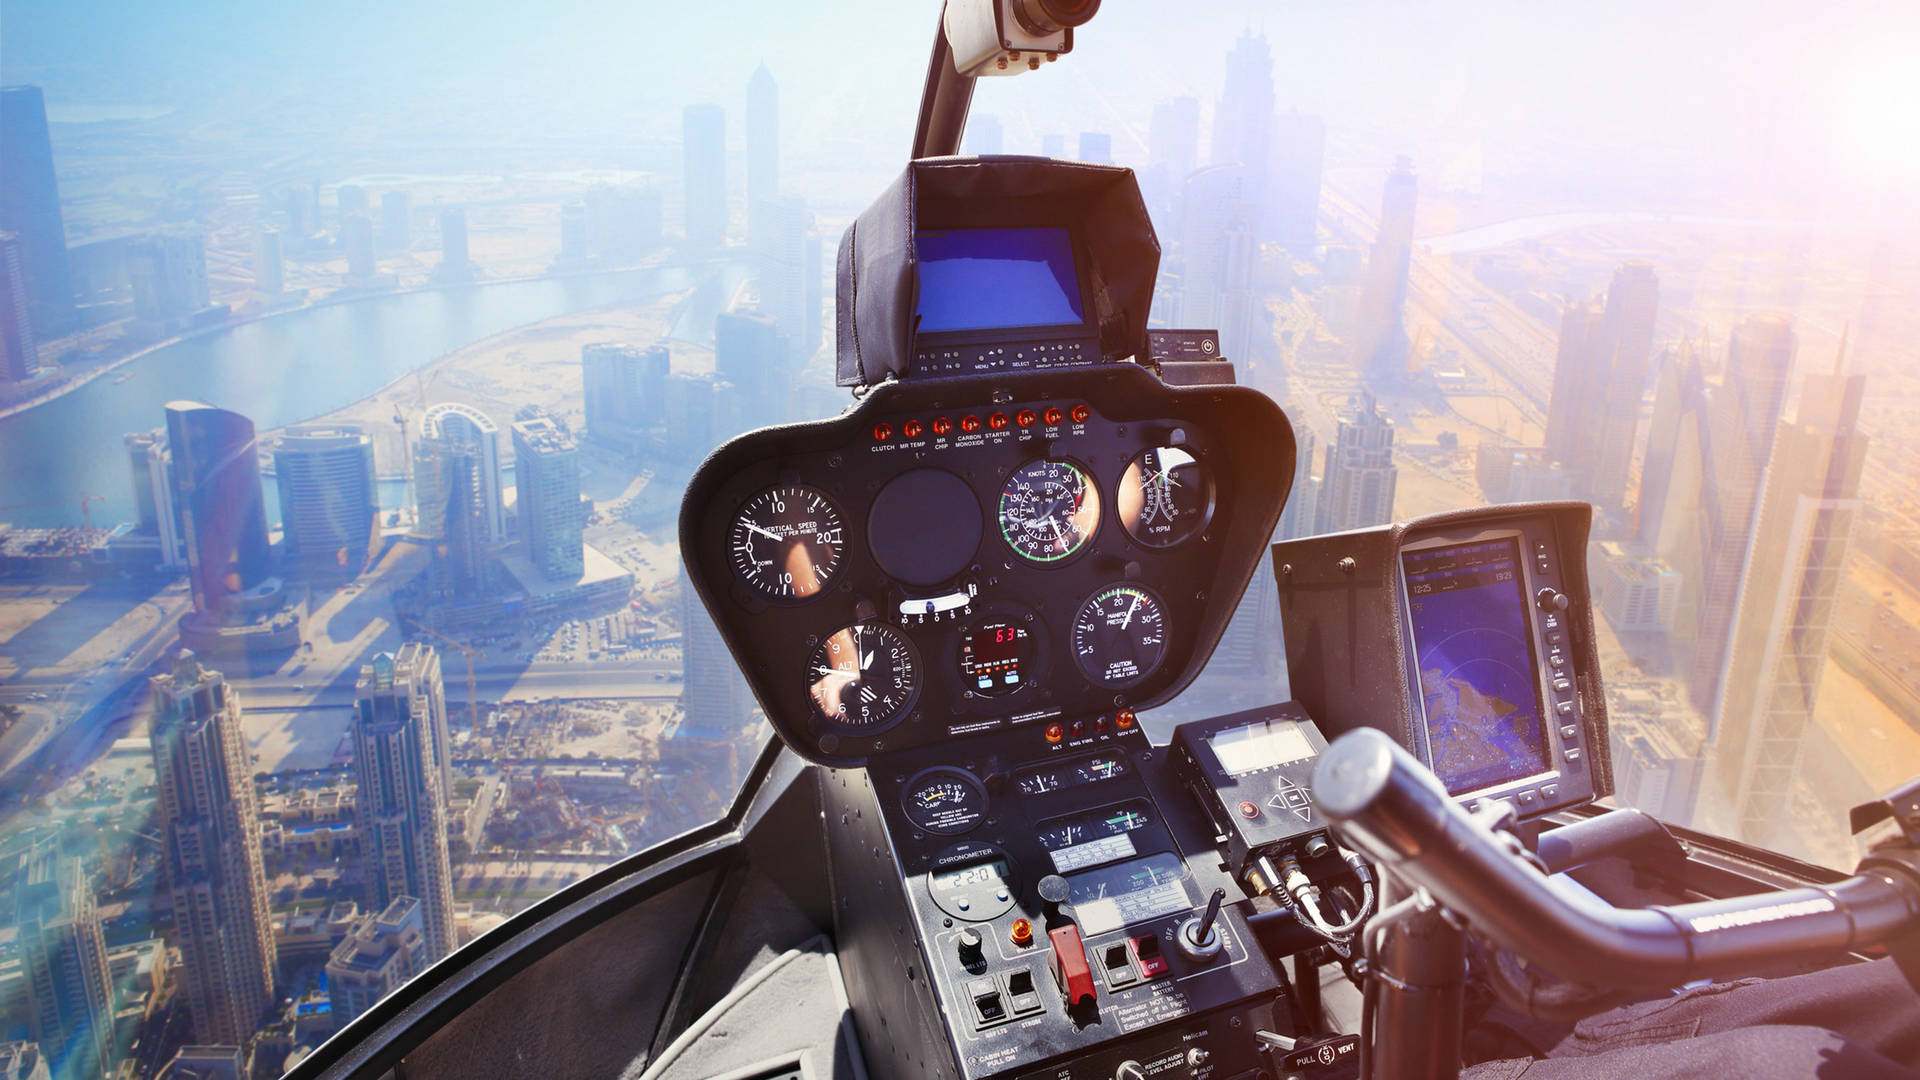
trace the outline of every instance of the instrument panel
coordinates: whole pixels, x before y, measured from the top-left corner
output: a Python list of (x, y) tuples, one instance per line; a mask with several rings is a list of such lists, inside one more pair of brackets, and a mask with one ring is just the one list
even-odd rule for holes
[(1140, 367), (1121, 365), (1098, 372), (1037, 372), (879, 386), (842, 418), (748, 433), (722, 447), (696, 472), (683, 505), (681, 548), (690, 574), (774, 727), (798, 753), (826, 764), (854, 764), (888, 751), (1003, 728), (1031, 726), (1036, 750), (1060, 741), (1071, 724), (1165, 701), (1193, 678), (1224, 626), (1275, 523), (1293, 473), (1291, 427), (1269, 398), (1237, 386), (1171, 389)]

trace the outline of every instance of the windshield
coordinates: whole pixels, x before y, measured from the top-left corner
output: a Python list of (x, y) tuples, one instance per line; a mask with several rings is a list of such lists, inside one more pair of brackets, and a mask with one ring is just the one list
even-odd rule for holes
[[(709, 449), (748, 427), (836, 414), (852, 399), (833, 384), (833, 255), (843, 229), (903, 166), (936, 17), (934, 4), (556, 5), (123, 5), (110, 14), (23, 0), (0, 15), (0, 1039), (32, 1044), (59, 1076), (152, 1075), (173, 1058), (237, 1047), (269, 1072), (450, 951), (578, 877), (721, 816), (770, 732), (679, 566), (676, 525), (683, 484)], [(1107, 161), (1135, 168), (1163, 247), (1153, 324), (1215, 330), (1239, 377), (1286, 407), (1301, 453), (1279, 540), (1490, 502), (1577, 497), (1597, 507), (1589, 564), (1611, 718), (1616, 802), (1843, 869), (1854, 863), (1844, 810), (1920, 769), (1920, 521), (1908, 435), (1920, 292), (1920, 85), (1916, 15), (1873, 4), (1291, 4), (1110, 5), (1056, 65), (978, 85), (963, 149)], [(1146, 722), (1161, 741), (1175, 722), (1287, 698), (1276, 585), (1262, 565), (1202, 679)]]

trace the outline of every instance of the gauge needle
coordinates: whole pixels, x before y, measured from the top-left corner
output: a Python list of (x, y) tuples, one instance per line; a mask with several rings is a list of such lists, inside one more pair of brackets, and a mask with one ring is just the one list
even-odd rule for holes
[(765, 528), (760, 526), (749, 520), (744, 520), (742, 522), (749, 531), (756, 533), (778, 542), (784, 541), (782, 537)]
[(1123, 620), (1122, 629), (1128, 629), (1132, 618), (1140, 602), (1140, 596), (1136, 593), (1132, 602)]

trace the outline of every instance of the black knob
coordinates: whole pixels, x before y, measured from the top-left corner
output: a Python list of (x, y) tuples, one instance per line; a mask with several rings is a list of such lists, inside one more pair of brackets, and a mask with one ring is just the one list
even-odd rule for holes
[(1570, 604), (1569, 598), (1564, 594), (1550, 587), (1543, 587), (1536, 594), (1536, 604), (1542, 611), (1559, 612), (1567, 610)]
[(1119, 1065), (1114, 1075), (1115, 1080), (1145, 1080), (1146, 1076), (1145, 1070), (1138, 1062), (1131, 1060), (1126, 1060)]
[(958, 954), (962, 963), (970, 966), (983, 961), (983, 938), (977, 929), (970, 928), (962, 932), (958, 939)]
[(1070, 894), (1069, 884), (1064, 878), (1056, 874), (1043, 876), (1038, 882), (1036, 888), (1043, 905), (1043, 918), (1048, 929), (1052, 929), (1071, 918), (1069, 914), (1062, 909)]

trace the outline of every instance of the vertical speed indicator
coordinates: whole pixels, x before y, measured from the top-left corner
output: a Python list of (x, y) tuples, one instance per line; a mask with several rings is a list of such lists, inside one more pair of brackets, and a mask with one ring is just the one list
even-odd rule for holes
[(736, 513), (729, 535), (729, 557), (740, 579), (753, 591), (775, 601), (793, 602), (811, 598), (829, 585), (838, 571), (845, 546), (841, 515), (831, 499), (817, 488), (803, 485), (785, 485), (766, 489), (749, 498)]

